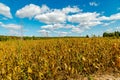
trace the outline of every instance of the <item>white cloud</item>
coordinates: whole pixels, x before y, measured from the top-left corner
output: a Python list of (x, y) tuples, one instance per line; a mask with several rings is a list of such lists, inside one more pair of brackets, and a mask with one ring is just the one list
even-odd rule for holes
[(42, 35), (40, 36), (47, 36), (48, 38), (50, 31), (48, 31), (44, 29), (42, 30), (37, 31)]
[(98, 20), (98, 18), (100, 14), (95, 12), (93, 13), (88, 12), (86, 13), (81, 13), (73, 15), (68, 16), (68, 21), (74, 23), (78, 23), (81, 28), (81, 26), (83, 27), (90, 28), (88, 27), (96, 26), (102, 23)]
[(53, 12), (49, 12), (44, 14), (42, 14), (35, 16), (35, 19), (39, 20), (41, 22), (48, 24), (53, 24), (60, 23), (64, 23), (66, 20), (66, 15), (64, 13), (59, 10), (54, 10)]
[(85, 29), (90, 29), (90, 27), (96, 26), (102, 23), (99, 21), (92, 21), (84, 22), (84, 21), (80, 23), (80, 28), (81, 26), (87, 28)]
[(66, 24), (64, 28), (68, 29), (76, 27), (74, 25), (70, 24)]
[(80, 28), (76, 27), (74, 27), (74, 29), (73, 27), (71, 31), (76, 33), (80, 33), (84, 32), (84, 30)]
[(0, 26), (7, 29), (14, 30), (20, 30), (21, 29), (21, 25), (13, 24), (5, 24), (1, 22), (0, 21)]
[(44, 30), (40, 30), (37, 32), (44, 33), (49, 32), (49, 31), (42, 29)]
[[(42, 34), (46, 35), (46, 33), (50, 33), (51, 31), (54, 32), (56, 30), (60, 30), (61, 28), (67, 30), (67, 29), (72, 31), (70, 32), (81, 33), (88, 29), (92, 29), (90, 28), (98, 25), (100, 25), (105, 26), (106, 24), (106, 26), (112, 24), (112, 21), (120, 20), (120, 13), (117, 13), (110, 16), (103, 16), (102, 17), (103, 13), (90, 12), (82, 12), (82, 10), (76, 6), (70, 7), (72, 6), (65, 7), (61, 9), (50, 9), (48, 6), (44, 5), (40, 6), (42, 7), (32, 4), (28, 5), (27, 5), (21, 9), (16, 12), (16, 15), (21, 18), (26, 18), (24, 17), (30, 18), (34, 18), (34, 19), (46, 24), (46, 25), (41, 26), (40, 29), (42, 30), (38, 31)], [(94, 2), (93, 2), (88, 3), (92, 6), (98, 6), (98, 3)], [(63, 34), (67, 34), (65, 33), (63, 32)]]
[(103, 16), (102, 16), (98, 18), (100, 21), (107, 20), (109, 20), (109, 17)]
[(17, 24), (5, 24), (1, 22), (0, 23), (0, 27), (2, 27), (8, 30), (8, 35), (13, 35), (16, 36), (14, 35), (19, 36), (21, 35), (20, 29), (21, 31), (22, 26)]
[[(71, 7), (69, 6), (65, 8), (61, 9), (51, 9), (47, 6), (46, 5), (42, 5), (41, 7), (37, 5), (32, 4), (28, 4), (30, 5), (27, 5), (24, 7), (18, 10), (17, 9), (16, 16), (17, 16), (21, 18), (26, 18), (24, 17), (31, 18), (35, 16), (36, 16), (35, 19), (39, 20), (39, 21), (47, 23), (51, 23), (50, 19), (51, 17), (54, 21), (52, 22), (60, 22), (64, 21), (65, 15), (65, 14), (72, 13), (76, 13), (81, 11), (83, 10), (81, 10), (76, 6)], [(54, 19), (57, 17), (59, 17), (59, 19)]]
[(61, 37), (69, 35), (68, 34), (68, 32), (66, 32), (60, 31), (56, 33), (60, 36), (61, 36)]
[(54, 24), (61, 23), (65, 23), (66, 21), (66, 16), (70, 13), (77, 13), (83, 11), (81, 10), (76, 6), (72, 7), (68, 6), (69, 7), (66, 7), (62, 9), (49, 9), (47, 6), (48, 11), (45, 13), (36, 15), (35, 18), (35, 19), (40, 21), (41, 22), (48, 24)]
[(70, 29), (76, 26), (72, 25), (73, 24), (54, 24), (52, 25), (47, 25), (41, 26), (41, 29), (44, 29), (52, 31), (58, 29), (62, 29), (60, 28), (65, 29)]
[(70, 13), (75, 13), (83, 11), (81, 10), (76, 6), (72, 7), (68, 6), (68, 7), (62, 9), (62, 12), (67, 14)]
[(12, 18), (11, 11), (10, 13), (10, 8), (4, 4), (2, 3), (0, 3), (0, 14), (6, 17), (11, 18)]
[(99, 17), (100, 14), (95, 12), (94, 13), (88, 12), (84, 13), (81, 13), (73, 15), (68, 16), (68, 21), (75, 23), (78, 23), (86, 21), (94, 21), (98, 20), (97, 17)]
[(99, 17), (99, 20), (102, 20), (100, 21), (105, 20), (120, 20), (120, 13), (115, 13), (117, 14), (114, 14), (108, 17), (105, 16)]
[(47, 25), (41, 26), (42, 29), (55, 30), (55, 29), (64, 28), (64, 25), (62, 24), (54, 24), (52, 25)]
[(22, 28), (21, 27), (20, 25), (12, 24), (8, 24), (6, 25), (1, 25), (5, 28), (18, 30)]
[[(100, 16), (100, 14), (95, 12), (91, 13), (89, 12), (85, 12), (87, 13), (81, 13), (73, 15), (69, 15), (68, 17), (68, 21), (73, 23), (77, 23), (80, 25), (78, 26), (79, 28), (84, 27), (84, 29), (90, 29), (90, 27), (96, 26), (102, 24), (103, 26), (107, 26), (113, 23), (117, 20), (120, 20), (120, 13), (114, 14), (108, 17), (104, 16)], [(111, 21), (107, 23), (106, 23), (102, 21)]]
[(45, 5), (42, 5), (41, 7), (37, 5), (33, 4), (28, 4), (30, 5), (27, 5), (21, 9), (17, 10), (16, 15), (17, 16), (21, 18), (32, 18), (37, 15), (40, 14), (45, 13), (50, 11), (49, 7)]
[(120, 20), (120, 13), (116, 13), (118, 14), (114, 14), (110, 16), (110, 20)]
[(89, 5), (92, 6), (98, 6), (98, 3), (94, 2), (89, 2)]
[(114, 21), (109, 21), (111, 22), (103, 23), (103, 26), (108, 26), (116, 22)]
[(41, 10), (40, 8), (41, 12), (41, 13), (45, 13), (50, 11), (49, 7), (45, 5), (42, 5)]
[(44, 25), (40, 27), (43, 29), (53, 30), (54, 29), (53, 25)]
[(9, 33), (9, 35), (20, 35), (20, 33), (19, 32), (14, 30), (10, 30)]
[(67, 36), (70, 32), (71, 31), (65, 32), (60, 30), (60, 29), (64, 29), (65, 30), (74, 28), (75, 26), (71, 24), (54, 24), (52, 25), (45, 25), (40, 27), (41, 29), (39, 32), (44, 35), (46, 35), (46, 33), (48, 33), (52, 32), (52, 34), (60, 36)]
[(32, 4), (28, 4), (30, 5), (27, 5), (21, 9), (17, 10), (16, 15), (21, 18), (25, 18), (26, 17), (31, 18), (40, 13), (41, 13), (41, 10), (39, 6)]

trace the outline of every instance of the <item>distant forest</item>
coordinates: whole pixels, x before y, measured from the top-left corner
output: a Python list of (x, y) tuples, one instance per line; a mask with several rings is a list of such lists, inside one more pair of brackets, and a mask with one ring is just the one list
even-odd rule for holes
[(119, 38), (120, 36), (120, 32), (118, 31), (114, 31), (116, 32), (110, 32), (112, 33), (105, 32), (103, 33), (103, 37), (115, 37)]
[[(33, 40), (46, 39), (59, 38), (89, 38), (89, 36), (88, 35), (84, 36), (80, 37), (82, 36), (78, 37), (71, 36), (59, 37), (37, 37), (33, 36), (31, 37), (27, 36), (21, 37), (23, 38), (16, 36), (8, 36), (0, 35), (0, 41), (14, 40), (22, 39), (25, 40)], [(120, 36), (120, 32), (118, 31), (114, 31), (116, 32), (109, 32), (111, 33), (105, 32), (104, 32), (102, 37), (108, 37), (119, 38)], [(92, 36), (95, 37), (96, 37), (96, 35)]]

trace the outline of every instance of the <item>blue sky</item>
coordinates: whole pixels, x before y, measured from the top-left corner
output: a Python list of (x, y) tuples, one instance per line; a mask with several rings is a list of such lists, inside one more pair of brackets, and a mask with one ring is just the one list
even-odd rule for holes
[(21, 34), (21, 29), (22, 31), (24, 36), (81, 36), (90, 35), (90, 36), (94, 34), (97, 35), (102, 35), (103, 32), (107, 32), (120, 31), (120, 0), (0, 0), (0, 35), (11, 35), (20, 36)]

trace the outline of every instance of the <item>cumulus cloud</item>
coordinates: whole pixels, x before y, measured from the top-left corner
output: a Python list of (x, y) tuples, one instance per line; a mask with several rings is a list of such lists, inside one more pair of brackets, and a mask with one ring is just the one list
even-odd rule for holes
[(44, 29), (43, 29), (38, 31), (41, 35), (42, 36), (47, 36), (48, 38), (50, 31), (48, 31)]
[(105, 16), (102, 16), (98, 18), (100, 21), (106, 20), (110, 20), (110, 18)]
[[(46, 24), (40, 27), (41, 30), (38, 32), (43, 33), (44, 33), (44, 35), (50, 31), (55, 32), (53, 31), (58, 30), (62, 28), (63, 29), (67, 29), (65, 30), (69, 29), (69, 32), (71, 29), (71, 32), (81, 33), (88, 29), (92, 29), (90, 28), (96, 26), (100, 25), (105, 26), (105, 25), (107, 26), (113, 23), (110, 21), (113, 21), (120, 20), (120, 13), (117, 13), (110, 16), (103, 16), (103, 14), (94, 12), (84, 12), (79, 8), (76, 6), (70, 7), (72, 6), (68, 6), (61, 9), (51, 9), (47, 6), (46, 5), (42, 5), (41, 7), (37, 5), (32, 4), (28, 4), (30, 5), (27, 5), (21, 9), (19, 9), (16, 13), (17, 16), (21, 18), (35, 18), (33, 19), (37, 20), (42, 23), (44, 23)], [(98, 3), (94, 2), (90, 2), (89, 5), (92, 6), (98, 6)], [(65, 33), (63, 32), (63, 34), (67, 34)], [(105, 22), (110, 22), (108, 23)]]
[(56, 31), (55, 33), (59, 34), (57, 35), (63, 37), (68, 35), (70, 33), (61, 31)]
[(81, 28), (81, 26), (83, 27), (90, 28), (88, 27), (96, 26), (102, 23), (98, 20), (98, 18), (100, 14), (95, 12), (93, 13), (88, 12), (86, 13), (81, 13), (73, 15), (68, 16), (68, 21), (74, 23), (78, 23)]
[(44, 29), (43, 30), (39, 30), (38, 32), (43, 33), (49, 32), (48, 33), (51, 31), (48, 31)]
[(54, 24), (52, 25), (47, 25), (41, 26), (42, 29), (55, 30), (56, 29), (63, 28), (65, 26), (62, 24)]
[(72, 25), (73, 24), (52, 24), (54, 25), (50, 24), (52, 25), (45, 25), (41, 26), (41, 29), (44, 29), (52, 31), (54, 30), (61, 29), (61, 28), (64, 29), (71, 29), (76, 26)]
[(89, 2), (89, 5), (92, 6), (98, 6), (98, 3), (94, 2)]
[(31, 18), (40, 13), (41, 13), (41, 10), (39, 6), (32, 4), (28, 4), (30, 5), (27, 5), (21, 9), (17, 10), (16, 15), (17, 16), (21, 18), (25, 18), (26, 17)]
[(49, 32), (56, 33), (54, 35), (62, 36), (66, 36), (71, 32), (65, 32), (60, 30), (60, 29), (64, 29), (65, 30), (74, 28), (75, 26), (71, 24), (53, 24), (49, 25), (50, 24), (42, 26), (41, 25), (41, 30), (39, 32), (44, 35), (46, 35), (46, 33), (51, 33)]
[(71, 24), (67, 24), (63, 26), (65, 27), (63, 28), (70, 29), (75, 27), (75, 25)]
[(17, 9), (16, 16), (17, 16), (21, 18), (32, 18), (37, 15), (40, 14), (45, 13), (50, 11), (49, 7), (45, 5), (42, 5), (41, 7), (37, 5), (33, 4), (28, 4), (30, 5), (27, 5), (24, 7), (18, 10)]
[(68, 6), (69, 7), (66, 7), (62, 9), (50, 9), (52, 10), (48, 9), (50, 10), (46, 12), (47, 13), (37, 15), (36, 14), (35, 19), (40, 21), (41, 22), (48, 24), (52, 24), (61, 23), (67, 22), (66, 21), (67, 14), (72, 13), (77, 13), (83, 11), (81, 10), (77, 7), (76, 6), (72, 7)]
[(44, 5), (42, 5), (41, 9), (40, 7), (41, 13), (45, 13), (50, 11), (50, 8), (48, 6)]
[(114, 14), (108, 17), (105, 16), (99, 17), (99, 20), (103, 21), (104, 20), (120, 20), (120, 13), (116, 13), (118, 14)]
[(62, 9), (62, 12), (67, 14), (70, 13), (75, 13), (83, 11), (81, 10), (76, 6), (72, 7), (68, 6), (68, 7)]
[(75, 33), (80, 33), (84, 32), (84, 29), (76, 27), (74, 27), (74, 29), (73, 27), (71, 31)]
[(14, 30), (20, 30), (22, 26), (21, 25), (13, 24), (5, 24), (1, 22), (0, 21), (0, 26), (7, 29)]
[(60, 31), (59, 36), (67, 36), (68, 32), (61, 32)]
[(9, 35), (19, 35), (21, 34), (17, 31), (13, 30), (9, 30)]
[(13, 35), (20, 36), (21, 35), (21, 31), (20, 33), (22, 26), (21, 25), (15, 24), (5, 24), (1, 22), (0, 23), (0, 27), (2, 27), (8, 30), (8, 35)]
[(50, 24), (63, 23), (67, 20), (66, 19), (67, 14), (72, 13), (77, 13), (83, 11), (81, 10), (76, 6), (71, 7), (69, 6), (62, 9), (51, 9), (47, 6), (46, 5), (42, 5), (41, 7), (37, 5), (32, 4), (28, 4), (30, 5), (27, 5), (24, 7), (18, 10), (17, 9), (16, 16), (17, 16), (21, 18), (33, 18), (34, 16), (35, 19), (40, 21), (41, 22), (48, 24)]
[(88, 12), (84, 13), (81, 13), (73, 15), (68, 16), (68, 21), (75, 23), (80, 23), (82, 20), (82, 22), (85, 21), (94, 21), (98, 20), (97, 17), (99, 17), (100, 14), (95, 12), (94, 13)]
[(11, 11), (10, 13), (10, 8), (4, 4), (2, 3), (0, 3), (0, 14), (6, 17), (11, 18), (12, 18)]
[(120, 13), (116, 13), (118, 14), (114, 14), (109, 17), (110, 20), (120, 20)]
[(80, 28), (82, 26), (86, 28), (87, 29), (89, 29), (91, 27), (96, 26), (100, 24), (102, 24), (102, 22), (98, 21), (92, 21), (84, 22), (84, 21), (80, 23)]
[(58, 10), (54, 10), (53, 12), (49, 12), (44, 14), (42, 14), (35, 16), (35, 19), (39, 20), (41, 22), (48, 24), (53, 24), (60, 23), (64, 23), (66, 20), (66, 15), (60, 11)]

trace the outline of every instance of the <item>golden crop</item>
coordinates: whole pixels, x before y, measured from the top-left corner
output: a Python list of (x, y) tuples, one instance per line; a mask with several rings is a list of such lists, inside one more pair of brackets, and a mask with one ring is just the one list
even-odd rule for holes
[(80, 75), (85, 75), (95, 73), (99, 71), (103, 72), (109, 70), (109, 68), (112, 68), (113, 71), (119, 71), (120, 69), (120, 40), (118, 39), (98, 38), (63, 38), (59, 39), (54, 39), (28, 40), (22, 41), (16, 40), (12, 41), (0, 42), (0, 80), (48, 80), (52, 79), (57, 80), (62, 80), (66, 79), (75, 78)]

